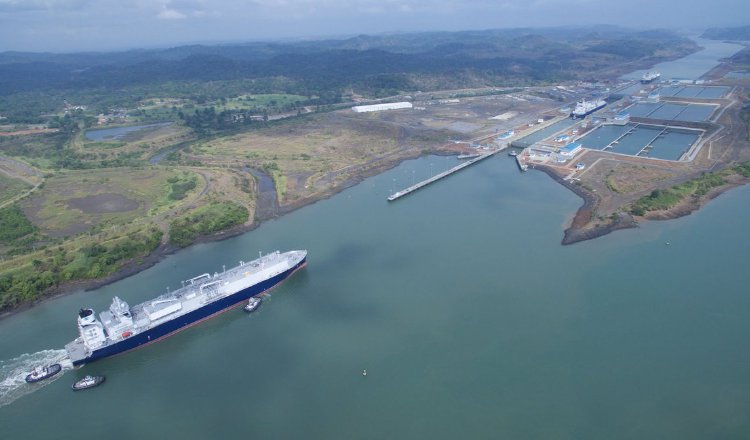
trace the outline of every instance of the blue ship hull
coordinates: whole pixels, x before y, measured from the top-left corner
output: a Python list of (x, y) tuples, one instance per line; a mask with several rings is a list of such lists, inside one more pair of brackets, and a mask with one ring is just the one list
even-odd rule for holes
[(605, 107), (607, 105), (606, 103), (594, 108), (587, 112), (581, 115), (576, 115), (575, 113), (571, 112), (570, 117), (573, 119), (584, 118), (589, 115)]
[(247, 300), (251, 297), (261, 294), (273, 288), (306, 264), (306, 256), (295, 266), (269, 279), (204, 306), (170, 321), (165, 322), (155, 327), (111, 345), (102, 348), (93, 352), (89, 357), (73, 362), (73, 366), (80, 366), (101, 359), (126, 352), (157, 341), (195, 324), (208, 319), (222, 312)]

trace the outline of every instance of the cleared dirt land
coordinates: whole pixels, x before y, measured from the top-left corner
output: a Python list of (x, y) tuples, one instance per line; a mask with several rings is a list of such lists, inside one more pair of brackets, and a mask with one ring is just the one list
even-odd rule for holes
[[(460, 99), (423, 101), (414, 103), (416, 108), (368, 113), (356, 113), (348, 109), (286, 122), (272, 127), (194, 144), (183, 152), (185, 161), (207, 165), (233, 167), (244, 166), (260, 170), (272, 176), (280, 205), (291, 206), (325, 196), (357, 179), (394, 164), (401, 160), (427, 152), (457, 151), (453, 141), (468, 140), (506, 130), (534, 119), (539, 111), (548, 111), (555, 102), (541, 98), (519, 100), (511, 96), (499, 95)], [(504, 119), (491, 119), (502, 114), (510, 115)]]
[(100, 170), (61, 172), (48, 179), (43, 189), (22, 202), (21, 206), (27, 216), (44, 234), (54, 237), (67, 236), (82, 232), (106, 220), (123, 223), (144, 217), (152, 207), (167, 204), (168, 186), (166, 180), (176, 172), (157, 170), (130, 170), (126, 172), (116, 170)]

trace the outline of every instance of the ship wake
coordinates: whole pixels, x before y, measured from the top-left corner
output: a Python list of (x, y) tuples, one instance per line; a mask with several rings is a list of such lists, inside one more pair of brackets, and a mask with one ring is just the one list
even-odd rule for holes
[[(45, 350), (31, 354), (24, 354), (13, 359), (0, 361), (0, 407), (7, 405), (19, 398), (25, 395), (33, 392), (62, 377), (65, 371), (73, 368), (72, 362), (68, 358), (66, 350)], [(25, 378), (36, 366), (46, 366), (58, 363), (64, 368), (61, 372), (51, 378), (35, 383), (26, 383)]]

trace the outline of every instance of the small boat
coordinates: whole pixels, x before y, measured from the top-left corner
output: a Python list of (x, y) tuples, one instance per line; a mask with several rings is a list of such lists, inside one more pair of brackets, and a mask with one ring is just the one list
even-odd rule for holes
[(248, 300), (248, 304), (243, 307), (243, 310), (249, 313), (255, 311), (260, 305), (262, 301), (262, 299), (258, 297), (253, 297)]
[(516, 150), (511, 150), (508, 154), (508, 155), (514, 157), (518, 155), (516, 154), (518, 154)]
[(61, 365), (56, 363), (48, 366), (42, 367), (41, 366), (37, 367), (30, 373), (26, 376), (25, 381), (28, 383), (35, 383), (53, 376), (60, 372), (62, 369)]
[(72, 390), (77, 391), (95, 387), (101, 384), (105, 381), (105, 376), (94, 376), (88, 375), (77, 381), (72, 385)]

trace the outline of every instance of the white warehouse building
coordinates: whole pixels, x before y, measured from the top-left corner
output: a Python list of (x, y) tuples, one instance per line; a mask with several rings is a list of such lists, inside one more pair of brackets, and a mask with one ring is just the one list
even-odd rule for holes
[(352, 107), (352, 110), (359, 113), (364, 112), (371, 112), (387, 110), (401, 109), (408, 108), (412, 108), (412, 104), (409, 102), (396, 102), (394, 103), (386, 103), (370, 105), (358, 106)]

